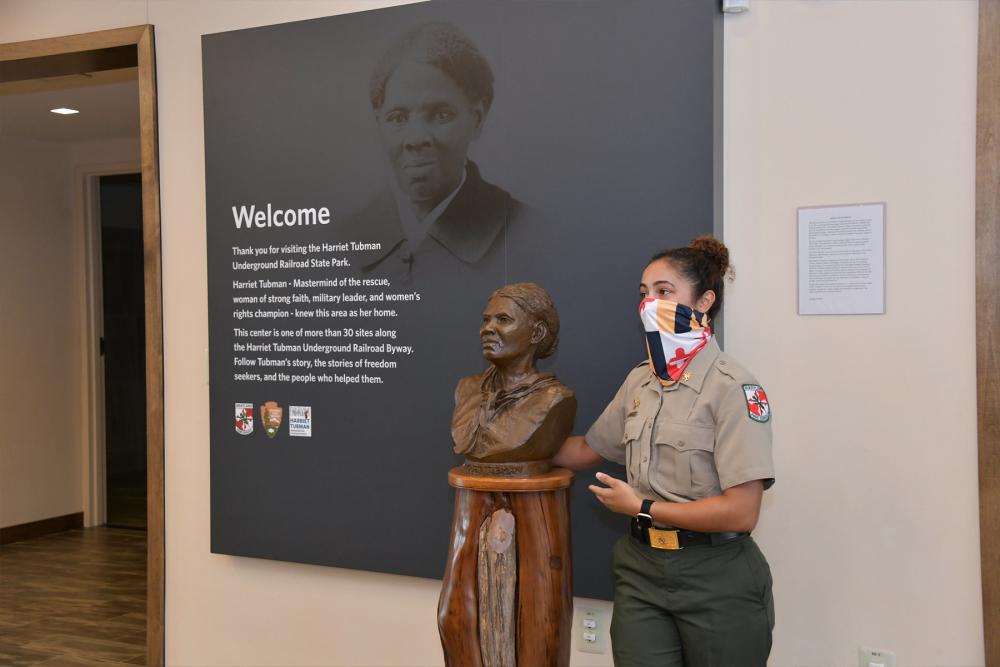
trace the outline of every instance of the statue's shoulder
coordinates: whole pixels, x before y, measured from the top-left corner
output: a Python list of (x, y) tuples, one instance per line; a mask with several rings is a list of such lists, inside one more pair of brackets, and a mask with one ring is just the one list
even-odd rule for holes
[(575, 399), (575, 393), (567, 386), (557, 380), (554, 383), (546, 387), (542, 392), (549, 397), (555, 402), (572, 398)]
[(474, 397), (477, 401), (481, 391), (482, 375), (469, 375), (459, 379), (455, 389), (455, 396), (456, 402), (469, 399)]
[(567, 407), (571, 407), (575, 406), (576, 402), (575, 394), (571, 389), (554, 378), (545, 386), (534, 392), (526, 400), (533, 409), (537, 410), (544, 414), (549, 412), (561, 404)]
[(475, 375), (471, 375), (465, 376), (460, 378), (458, 382), (458, 386), (473, 385), (478, 387), (481, 383), (482, 379), (482, 374), (477, 374)]

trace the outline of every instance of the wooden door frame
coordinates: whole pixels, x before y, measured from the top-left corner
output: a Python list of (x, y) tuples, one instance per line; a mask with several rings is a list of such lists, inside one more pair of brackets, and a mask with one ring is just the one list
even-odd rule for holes
[(139, 98), (143, 225), (145, 307), (147, 423), (147, 661), (148, 667), (162, 667), (164, 663), (165, 558), (164, 495), (164, 468), (163, 348), (160, 221), (154, 34), (153, 25), (142, 25), (89, 33), (4, 44), (0, 44), (0, 62), (93, 51), (133, 45), (137, 48)]
[(979, 7), (976, 167), (976, 289), (977, 393), (982, 591), (986, 666), (1000, 667), (1000, 3), (996, 0), (980, 0)]

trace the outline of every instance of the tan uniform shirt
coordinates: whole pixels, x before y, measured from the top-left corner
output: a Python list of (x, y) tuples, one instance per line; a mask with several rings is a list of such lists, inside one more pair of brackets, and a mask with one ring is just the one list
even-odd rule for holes
[(769, 408), (762, 413), (760, 405), (751, 408), (750, 397), (759, 386), (749, 372), (721, 350), (713, 337), (690, 363), (680, 381), (665, 388), (645, 363), (631, 371), (613, 399), (585, 436), (587, 444), (604, 457), (627, 466), (628, 482), (642, 498), (683, 502), (721, 494), (724, 489), (754, 480), (763, 480), (766, 489), (775, 482), (771, 450), (771, 429)]

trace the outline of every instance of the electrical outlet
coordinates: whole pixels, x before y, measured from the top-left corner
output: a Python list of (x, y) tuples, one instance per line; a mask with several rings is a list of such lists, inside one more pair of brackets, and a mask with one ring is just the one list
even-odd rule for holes
[(895, 655), (893, 652), (865, 647), (859, 648), (859, 667), (895, 667)]
[(607, 653), (609, 640), (610, 620), (609, 614), (605, 611), (591, 608), (581, 608), (576, 610), (575, 635), (575, 642), (577, 649), (583, 652), (603, 654)]

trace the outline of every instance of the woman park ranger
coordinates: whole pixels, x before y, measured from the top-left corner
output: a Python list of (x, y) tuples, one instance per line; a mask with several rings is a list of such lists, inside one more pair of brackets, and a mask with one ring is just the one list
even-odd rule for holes
[(593, 467), (606, 458), (626, 466), (627, 483), (600, 472), (590, 489), (606, 508), (631, 517), (631, 530), (614, 547), (615, 598), (611, 634), (616, 666), (764, 667), (770, 651), (774, 616), (769, 565), (749, 534), (758, 521), (763, 491), (773, 484), (770, 411), (765, 392), (748, 371), (718, 347), (709, 323), (722, 306), (724, 280), (730, 272), (728, 248), (712, 236), (701, 236), (686, 247), (670, 249), (654, 256), (641, 273), (639, 314), (646, 334), (647, 359), (629, 373), (620, 389), (586, 435), (569, 437), (554, 458), (554, 464), (578, 470)]

